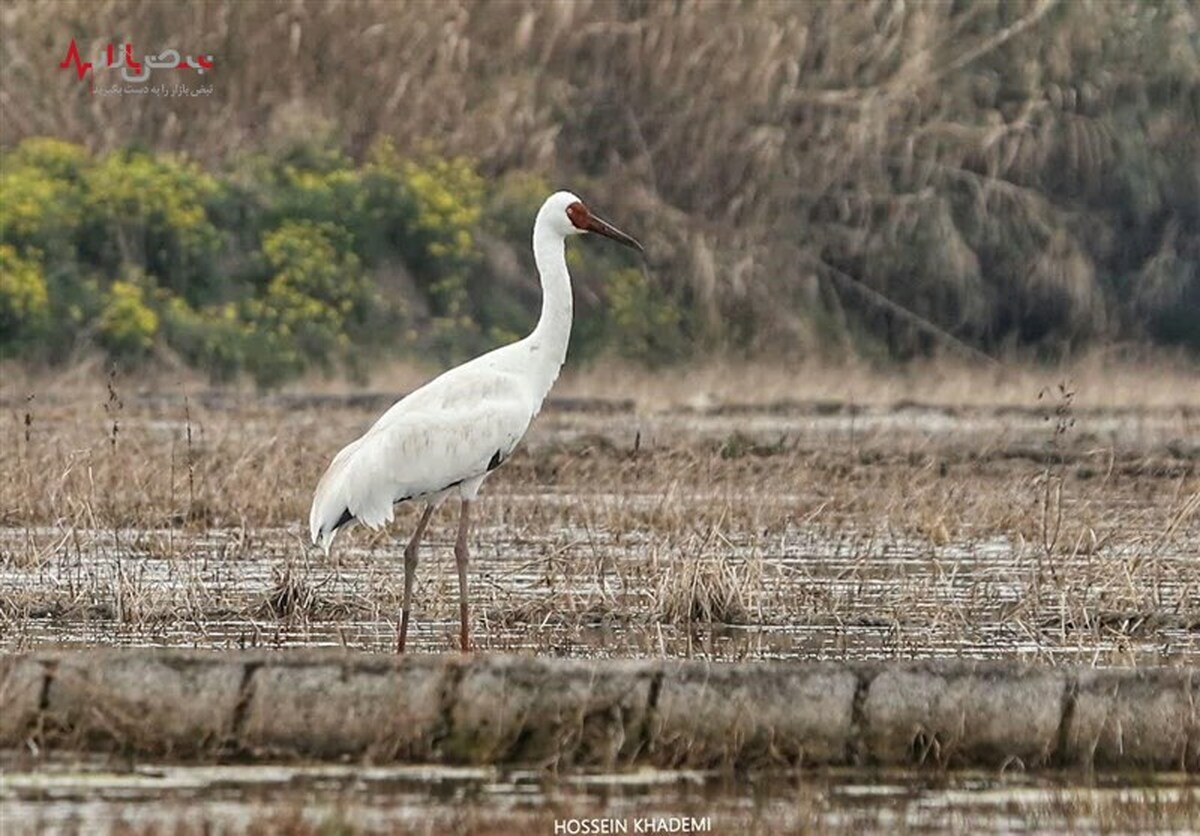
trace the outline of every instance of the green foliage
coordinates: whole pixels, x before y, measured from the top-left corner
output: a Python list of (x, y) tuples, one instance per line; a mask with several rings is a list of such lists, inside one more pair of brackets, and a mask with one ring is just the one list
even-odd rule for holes
[[(361, 357), (404, 344), (449, 363), (518, 337), (532, 326), (539, 299), (529, 241), (532, 218), (551, 187), (538, 175), (514, 171), (488, 185), (466, 157), (404, 159), (386, 139), (373, 145), (360, 166), (323, 140), (296, 142), (273, 155), (246, 155), (223, 174), (208, 173), (187, 160), (130, 151), (93, 158), (81, 146), (35, 137), (5, 153), (0, 201), (0, 262), (4, 267), (0, 313), (0, 351), (24, 356), (69, 357), (85, 334), (111, 356), (140, 362), (166, 351), (224, 381), (247, 373), (263, 386), (275, 385), (308, 369), (361, 368)], [(686, 355), (688, 341), (682, 308), (639, 272), (620, 248), (571, 246), (568, 256), (581, 290), (572, 351), (587, 357), (612, 348), (631, 358), (657, 363)], [(374, 277), (400, 273), (408, 279), (407, 296), (385, 298)], [(409, 310), (425, 312), (415, 322)]]
[(179, 356), (192, 366), (203, 369), (216, 381), (230, 381), (247, 368), (249, 347), (254, 331), (234, 303), (212, 306), (199, 310), (193, 309), (183, 298), (167, 295), (162, 304), (162, 329), (168, 343)]
[(36, 155), (21, 153), (26, 150), (24, 143), (17, 151), (0, 158), (0, 240), (23, 250), (37, 248), (55, 260), (72, 258), (71, 242), (82, 217), (82, 210), (79, 204), (79, 189), (76, 183), (57, 174), (57, 166), (42, 167), (28, 160)]
[(363, 189), (359, 172), (347, 169), (338, 169), (327, 172), (312, 171), (288, 166), (284, 170), (284, 178), (280, 188), (278, 201), (274, 208), (276, 215), (282, 219), (304, 219), (329, 222), (354, 223), (362, 209), (363, 199)]
[(303, 221), (288, 221), (264, 237), (262, 247), (264, 257), (274, 276), (268, 291), (299, 293), (330, 306), (343, 316), (350, 314), (361, 303), (366, 288), (360, 276), (358, 259), (351, 251), (349, 231), (332, 223), (318, 223)]
[(109, 286), (104, 305), (97, 324), (100, 342), (115, 356), (134, 359), (147, 355), (153, 347), (159, 326), (159, 316), (147, 303), (144, 290), (135, 280), (117, 280)]
[(263, 296), (250, 302), (247, 307), (248, 317), (267, 354), (254, 353), (250, 366), (261, 384), (275, 383), (312, 363), (329, 368), (332, 360), (350, 347), (355, 327), (363, 325), (371, 302), (371, 288), (357, 257), (350, 249), (350, 234), (344, 228), (331, 224), (306, 221), (289, 221), (264, 237), (262, 251), (273, 275)]
[(453, 266), (471, 262), (474, 258), (474, 229), (480, 218), (484, 197), (484, 184), (471, 162), (464, 158), (441, 159), (432, 158), (423, 162), (406, 162), (403, 167), (404, 178), (411, 204), (413, 233), (423, 244), (426, 257), (438, 266)]
[(208, 217), (205, 204), (219, 191), (217, 180), (190, 162), (133, 152), (110, 154), (99, 161), (85, 173), (83, 201), (85, 228), (80, 244), (82, 260), (92, 260), (110, 275), (117, 275), (127, 266), (134, 266), (156, 277), (159, 283), (192, 302), (200, 302), (218, 291), (215, 260), (221, 244), (221, 236)]
[(39, 170), (56, 179), (71, 182), (78, 182), (86, 169), (90, 167), (91, 159), (86, 149), (79, 145), (52, 137), (32, 137), (22, 142), (12, 153), (10, 162), (15, 166), (27, 167)]
[(49, 299), (46, 282), (39, 262), (34, 258), (24, 258), (10, 245), (0, 244), (0, 353), (13, 347), (25, 345), (43, 333), (49, 317)]
[(649, 282), (643, 272), (635, 268), (626, 268), (613, 272), (609, 277), (605, 290), (608, 318), (607, 326), (612, 342), (623, 356), (650, 365), (658, 365), (683, 359), (689, 344), (683, 329), (684, 316), (682, 310)]
[(420, 162), (409, 161), (402, 164), (402, 221), (407, 232), (403, 239), (410, 267), (428, 293), (435, 316), (433, 329), (443, 354), (453, 354), (453, 342), (476, 331), (476, 322), (472, 315), (469, 282), (478, 260), (474, 230), (480, 218), (485, 186), (470, 161), (460, 158), (448, 159), (430, 158)]
[(487, 346), (482, 331), (489, 325), (478, 292), (481, 262), (477, 236), (486, 196), (485, 185), (471, 161), (464, 158), (442, 158), (427, 154), (418, 160), (402, 160), (386, 140), (374, 146), (364, 177), (368, 185), (368, 199), (363, 202), (364, 228), (393, 244), (398, 255), (412, 275), (431, 314), (425, 345), (444, 362), (456, 361)]
[(487, 197), (484, 221), (485, 227), (498, 237), (515, 242), (531, 236), (531, 223), (542, 203), (553, 190), (548, 182), (541, 176), (526, 171), (514, 171), (498, 179)]

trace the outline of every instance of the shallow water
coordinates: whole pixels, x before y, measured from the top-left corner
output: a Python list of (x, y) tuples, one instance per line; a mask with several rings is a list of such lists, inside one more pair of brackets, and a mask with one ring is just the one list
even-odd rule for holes
[[(590, 404), (551, 407), (534, 425), (517, 479), (498, 473), (476, 511), (470, 593), (475, 644), (482, 649), (584, 656), (687, 656), (708, 658), (903, 659), (936, 657), (1017, 658), (1048, 663), (1149, 664), (1200, 660), (1200, 560), (1196, 560), (1196, 519), (1164, 540), (1170, 510), (1192, 490), (1200, 414), (1189, 409), (1079, 411), (1068, 452), (1093, 474), (1070, 485), (1069, 531), (1101, 539), (1090, 548), (1060, 544), (1052, 560), (1041, 560), (1042, 546), (1021, 539), (1038, 512), (1037, 482), (1045, 462), (1005, 458), (1046, 453), (1054, 405), (1023, 409), (795, 403), (750, 407), (731, 405), (643, 414)], [(415, 509), (404, 509), (387, 533), (342, 536), (331, 559), (308, 548), (301, 518), (291, 528), (179, 528), (106, 530), (75, 525), (0, 529), (0, 652), (48, 646), (170, 646), (217, 648), (335, 645), (388, 653), (394, 645), (403, 586), (402, 539), (415, 523)], [(307, 401), (303, 396), (239, 399), (212, 392), (202, 439), (251, 450), (276, 445), (279, 422), (333, 424), (348, 438), (390, 395)], [(451, 555), (452, 511), (436, 515), (417, 576), (411, 643), (418, 651), (451, 650), (457, 641), (457, 580)], [(150, 393), (134, 397), (121, 417), (122, 444), (136, 440), (175, 468), (174, 444), (198, 417), (170, 398)], [(939, 515), (958, 497), (981, 496), (1014, 508), (991, 529), (1013, 531), (1011, 540), (973, 531), (970, 517), (939, 535)], [(826, 463), (804, 474), (847, 473), (838, 492), (793, 478), (792, 468), (808, 449)], [(35, 447), (65, 434), (82, 418), (43, 416)], [(907, 482), (923, 473), (921, 488), (933, 496), (928, 511), (905, 509)], [(1184, 474), (1142, 476), (1141, 454)], [(1108, 478), (1121, 456), (1134, 473)], [(133, 515), (140, 500), (126, 497), (120, 507)], [(913, 534), (926, 512), (931, 533)], [(98, 443), (108, 446), (106, 413)], [(941, 462), (944, 472), (911, 462)], [(716, 483), (693, 474), (719, 473)], [(555, 474), (542, 480), (537, 463)]]
[[(1192, 612), (1200, 565), (1182, 552), (1162, 551), (1151, 568), (1140, 568), (1127, 555), (1077, 556), (1072, 563), (1059, 561), (1054, 581), (1031, 553), (1001, 539), (939, 546), (894, 535), (842, 534), (833, 539), (796, 527), (761, 539), (732, 535), (695, 552), (641, 535), (562, 526), (551, 537), (493, 524), (480, 526), (472, 568), (473, 631), (478, 649), (596, 657), (667, 655), (718, 659), (777, 658), (817, 659), (1018, 658), (1046, 663), (1149, 664), (1200, 660), (1200, 626)], [(393, 648), (402, 587), (402, 555), (394, 540), (370, 548), (350, 540), (333, 561), (303, 548), (292, 531), (253, 530), (107, 532), (0, 529), (0, 631), (0, 652), (50, 646), (169, 646), (219, 649), (332, 645), (387, 653)], [(424, 651), (453, 649), (457, 640), (457, 583), (448, 543), (434, 541), (426, 551), (416, 586), (411, 646)], [(549, 507), (572, 497), (540, 498)]]
[(944, 774), (897, 771), (818, 771), (735, 776), (699, 772), (644, 770), (611, 774), (554, 775), (550, 772), (428, 766), (376, 767), (334, 765), (188, 766), (149, 763), (123, 766), (101, 760), (86, 763), (47, 763), (34, 770), (9, 757), (0, 790), (6, 833), (237, 833), (256, 825), (262, 833), (289, 827), (291, 832), (475, 832), (536, 834), (583, 831), (583, 820), (608, 821), (609, 832), (638, 832), (639, 820), (689, 821), (693, 832), (729, 833), (826, 832), (960, 832), (968, 821), (972, 830), (1036, 833), (1104, 830), (1114, 832), (1192, 829), (1200, 816), (1200, 783), (1192, 776), (1135, 777), (964, 773)]
[[(949, 541), (894, 530), (853, 505), (893, 463), (913, 454), (952, 462), (1046, 449), (1047, 424), (1035, 411), (785, 408), (646, 416), (548, 412), (531, 433), (529, 449), (564, 447), (575, 461), (598, 439), (607, 478), (575, 489), (531, 490), (536, 478), (491, 485), (476, 519), (471, 590), (474, 641), (478, 649), (582, 657), (685, 657), (715, 659), (889, 660), (952, 657), (1101, 665), (1196, 664), (1200, 657), (1200, 566), (1194, 537), (1161, 538), (1147, 509), (1171, 492), (1133, 478), (1118, 491), (1087, 493), (1077, 486), (1073, 510), (1102, 530), (1106, 515), (1119, 518), (1121, 538), (1043, 562), (1037, 544), (957, 530)], [(653, 816), (708, 818), (710, 832), (1194, 831), (1198, 825), (1197, 783), (1183, 776), (1126, 776), (825, 772), (745, 777), (648, 771), (592, 776), (433, 767), (274, 766), (40, 762), (29, 753), (0, 755), (3, 833), (101, 833), (286, 832), (418, 832), (555, 833), (555, 823), (592, 818), (626, 822)], [(306, 549), (299, 519), (293, 528), (170, 528), (115, 531), (72, 525), (0, 529), (0, 653), (43, 647), (164, 646), (215, 649), (340, 646), (387, 654), (393, 651), (402, 590), (402, 538), (415, 520), (410, 509), (387, 534), (341, 537), (332, 559)], [(1103, 473), (1106, 451), (1135, 456), (1200, 439), (1200, 415), (1179, 411), (1099, 413), (1081, 422), (1076, 454)], [(436, 518), (418, 575), (409, 647), (420, 653), (457, 647), (457, 582), (451, 552), (452, 523)], [(849, 506), (817, 519), (822, 487), (789, 482), (787, 450), (818, 450), (862, 478), (847, 494)], [(745, 497), (688, 478), (689, 456), (747, 457)], [(627, 476), (624, 463), (638, 444), (681, 468), (668, 501)], [(1010, 470), (989, 470), (988, 497), (1029, 500), (1026, 486), (1044, 465), (1025, 460)], [(181, 423), (124, 416), (122, 433), (178, 437)], [(256, 440), (272, 437), (278, 416), (250, 414), (235, 429)], [(952, 477), (970, 495), (977, 473), (965, 467)], [(713, 506), (741, 514), (728, 526), (713, 522)], [(776, 477), (756, 488), (756, 461)], [(1170, 460), (1176, 468), (1194, 467), (1193, 453)], [(863, 466), (872, 450), (892, 459)], [(371, 405), (346, 426), (374, 415)], [(1178, 476), (1179, 492), (1195, 488)]]

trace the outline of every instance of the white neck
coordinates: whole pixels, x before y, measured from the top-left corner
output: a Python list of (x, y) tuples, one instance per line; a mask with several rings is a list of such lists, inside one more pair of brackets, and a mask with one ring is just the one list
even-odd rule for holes
[(554, 231), (539, 217), (534, 229), (533, 244), (536, 265), (539, 272), (543, 297), (541, 314), (536, 327), (526, 340), (531, 356), (531, 372), (539, 397), (543, 399), (556, 379), (566, 357), (573, 315), (572, 291), (565, 256), (565, 241), (562, 235)]

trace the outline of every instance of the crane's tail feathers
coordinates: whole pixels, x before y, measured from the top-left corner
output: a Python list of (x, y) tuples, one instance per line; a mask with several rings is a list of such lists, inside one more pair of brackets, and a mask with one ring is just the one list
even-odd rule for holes
[(309, 518), (311, 539), (314, 546), (321, 548), (328, 555), (337, 531), (355, 519), (355, 515), (350, 511), (351, 501), (345, 489), (345, 469), (362, 440), (359, 439), (344, 448), (337, 454), (320, 480), (314, 493)]
[(355, 521), (355, 517), (350, 513), (349, 509), (345, 509), (335, 521), (329, 520), (322, 521), (319, 515), (315, 513), (311, 516), (310, 522), (312, 541), (313, 545), (322, 549), (327, 557), (338, 530)]
[(327, 533), (322, 531), (312, 538), (312, 542), (313, 546), (321, 549), (327, 558), (330, 553), (333, 541), (336, 535), (336, 531)]
[(322, 548), (328, 556), (336, 531), (354, 517), (349, 515), (348, 509), (344, 511), (336, 511), (329, 506), (333, 503), (323, 502), (318, 496), (314, 501), (310, 514), (310, 532), (313, 545)]

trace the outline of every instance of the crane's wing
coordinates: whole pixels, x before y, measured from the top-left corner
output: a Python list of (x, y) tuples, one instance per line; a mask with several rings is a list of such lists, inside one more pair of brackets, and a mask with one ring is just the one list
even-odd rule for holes
[(393, 505), (404, 500), (433, 494), (488, 472), (509, 456), (529, 426), (533, 411), (517, 380), (508, 375), (496, 373), (476, 374), (439, 379), (396, 403), (368, 432), (339, 452), (318, 484), (309, 520), (314, 543), (328, 547), (337, 528), (354, 518), (373, 529), (394, 519)]

